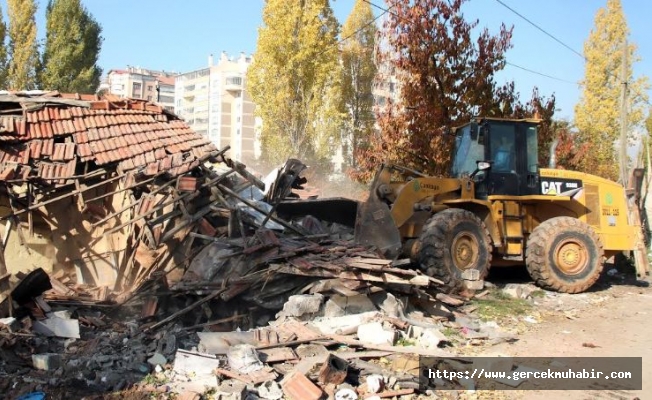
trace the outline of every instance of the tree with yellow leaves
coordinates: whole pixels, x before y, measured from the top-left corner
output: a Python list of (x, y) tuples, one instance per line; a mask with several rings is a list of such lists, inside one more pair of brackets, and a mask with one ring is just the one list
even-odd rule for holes
[[(575, 109), (575, 125), (579, 129), (578, 138), (581, 143), (590, 143), (590, 156), (582, 158), (580, 165), (581, 170), (599, 175), (613, 180), (617, 179), (619, 171), (616, 156), (615, 145), (620, 135), (620, 102), (622, 86), (621, 72), (623, 65), (623, 47), (629, 31), (620, 0), (608, 0), (605, 8), (598, 9), (595, 19), (595, 25), (584, 45), (585, 69), (585, 76), (582, 82), (582, 92), (580, 100)], [(627, 58), (629, 62), (626, 73), (628, 86), (628, 127), (640, 125), (644, 118), (644, 105), (647, 100), (645, 93), (648, 83), (645, 77), (634, 78), (631, 64), (638, 60), (634, 43), (627, 46)]]
[(7, 0), (9, 23), (8, 35), (9, 37), (9, 45), (8, 47), (10, 59), (8, 73), (8, 88), (14, 90), (31, 90), (37, 88), (37, 69), (39, 65), (39, 59), (38, 48), (36, 40), (37, 29), (35, 20), (36, 4), (34, 0)]
[(261, 142), (263, 159), (277, 164), (291, 157), (297, 157), (309, 161), (326, 158), (330, 151), (333, 139), (339, 132), (341, 124), (340, 78), (337, 46), (338, 42), (339, 25), (328, 0), (304, 0), (300, 1), (266, 0), (263, 12), (263, 23), (259, 30), (256, 53), (247, 74), (247, 88), (256, 105), (256, 113), (262, 120)]
[(373, 85), (377, 70), (374, 58), (375, 40), (378, 29), (375, 24), (375, 20), (370, 4), (364, 0), (356, 0), (352, 11), (342, 28), (342, 41), (341, 56), (343, 78), (342, 83), (342, 92), (344, 107), (346, 114), (344, 130), (347, 139), (345, 142), (351, 147), (345, 153), (345, 158), (348, 164), (355, 168), (355, 157), (360, 147), (365, 145), (374, 129), (374, 107)]

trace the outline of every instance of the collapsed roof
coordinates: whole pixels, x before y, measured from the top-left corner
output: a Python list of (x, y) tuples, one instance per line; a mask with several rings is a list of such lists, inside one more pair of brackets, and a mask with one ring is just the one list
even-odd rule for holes
[(13, 181), (43, 180), (58, 184), (66, 184), (69, 179), (99, 167), (114, 167), (119, 173), (138, 172), (151, 176), (163, 173), (173, 176), (184, 174), (218, 152), (216, 147), (205, 137), (192, 131), (186, 123), (160, 106), (143, 100), (121, 99), (111, 96), (101, 99), (94, 95), (65, 94), (39, 91), (14, 93), (0, 92), (0, 181)]

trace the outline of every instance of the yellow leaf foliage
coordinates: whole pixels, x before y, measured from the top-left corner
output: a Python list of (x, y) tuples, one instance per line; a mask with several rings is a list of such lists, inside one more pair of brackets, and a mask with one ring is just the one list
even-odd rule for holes
[(7, 0), (9, 23), (9, 52), (11, 59), (8, 72), (8, 88), (14, 90), (31, 90), (37, 88), (37, 84), (36, 71), (38, 66), (39, 60), (36, 38), (37, 30), (35, 20), (36, 4), (34, 0)]
[(259, 30), (256, 53), (247, 74), (247, 88), (256, 105), (256, 114), (262, 118), (261, 142), (263, 159), (279, 164), (290, 156), (310, 161), (328, 156), (332, 139), (339, 131), (339, 122), (341, 115), (339, 108), (340, 78), (337, 45), (339, 25), (327, 0), (303, 0), (299, 1), (267, 0), (263, 12), (263, 23)]
[[(581, 143), (590, 143), (589, 156), (582, 158), (579, 169), (614, 180), (618, 177), (618, 164), (614, 145), (620, 137), (620, 102), (622, 85), (621, 74), (623, 59), (623, 44), (629, 32), (620, 0), (608, 0), (606, 7), (598, 10), (595, 19), (595, 25), (584, 45), (584, 55), (586, 59), (584, 80), (582, 82), (582, 92), (580, 100), (575, 109), (575, 124), (579, 131), (578, 138)], [(635, 44), (628, 44), (628, 59), (627, 78), (629, 91), (628, 100), (628, 128), (639, 125), (644, 121), (644, 104), (647, 100), (645, 93), (649, 82), (643, 77), (634, 79), (631, 65), (637, 61)]]

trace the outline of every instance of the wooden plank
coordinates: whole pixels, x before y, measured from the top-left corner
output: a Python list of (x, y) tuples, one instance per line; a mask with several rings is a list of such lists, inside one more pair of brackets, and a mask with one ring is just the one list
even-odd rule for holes
[(389, 356), (394, 353), (388, 351), (384, 351), (373, 350), (369, 351), (362, 351), (354, 352), (356, 351), (343, 352), (339, 352), (333, 353), (341, 358), (346, 360), (359, 359), (375, 359)]
[(465, 302), (462, 300), (451, 296), (444, 293), (437, 293), (435, 296), (436, 299), (448, 305), (457, 307), (463, 305)]
[(352, 265), (357, 263), (361, 263), (375, 265), (390, 265), (392, 262), (392, 260), (381, 259), (373, 258), (368, 258), (357, 257), (353, 258), (344, 258), (341, 260), (348, 265)]
[[(115, 191), (106, 193), (86, 200), (87, 203), (105, 198), (131, 189), (136, 188), (150, 182), (154, 180), (164, 173), (159, 173), (159, 174), (138, 183), (124, 187)], [(174, 182), (173, 180), (160, 187), (164, 187)]]
[(313, 268), (309, 270), (302, 270), (298, 268), (286, 265), (273, 264), (271, 266), (273, 271), (294, 275), (304, 276), (323, 277), (376, 282), (401, 284), (419, 286), (428, 286), (431, 280), (426, 276), (419, 275), (408, 279), (404, 279), (388, 273), (381, 273), (377, 275), (360, 272), (353, 272), (347, 271), (336, 273), (317, 268)]
[(44, 206), (58, 201), (69, 197), (77, 195), (100, 186), (105, 185), (111, 182), (124, 176), (124, 175), (117, 175), (111, 178), (104, 180), (103, 181), (80, 190), (75, 190), (54, 198), (46, 200), (36, 204), (30, 205), (29, 206), (11, 214), (1, 217), (0, 216), (0, 220), (5, 220), (29, 211), (35, 210)]
[[(5, 231), (3, 235), (2, 242), (2, 249), (0, 249), (0, 250), (4, 251), (4, 247), (5, 248), (9, 238), (13, 222), (14, 222), (13, 219), (9, 219), (6, 224), (5, 227)], [(0, 272), (2, 272), (1, 269)]]
[(392, 398), (409, 395), (414, 394), (415, 389), (411, 388), (405, 388), (407, 389), (402, 389), (386, 391), (377, 393), (366, 394), (364, 398)]
[[(152, 214), (169, 205), (181, 200), (185, 199), (189, 200), (193, 199), (201, 193), (198, 191), (196, 192), (188, 192), (183, 194), (172, 200), (162, 204), (146, 213), (138, 216), (133, 219), (118, 226), (106, 232), (105, 232), (103, 236), (107, 236), (116, 232), (123, 228)], [(231, 174), (236, 172), (232, 170), (215, 178), (203, 184), (201, 188), (215, 184), (229, 176)]]
[(179, 311), (174, 313), (168, 317), (163, 320), (144, 329), (145, 332), (153, 330), (170, 322), (180, 316), (213, 299), (219, 296), (224, 290), (217, 290)]
[(52, 277), (50, 277), (50, 281), (53, 289), (54, 289), (54, 291), (61, 295), (66, 296), (70, 296), (75, 294), (75, 291), (63, 284), (57, 279)]
[(126, 211), (130, 210), (134, 207), (138, 206), (141, 204), (144, 197), (140, 197), (142, 198), (138, 200), (134, 203), (132, 203), (116, 211), (97, 221), (90, 225), (94, 228), (116, 217)]

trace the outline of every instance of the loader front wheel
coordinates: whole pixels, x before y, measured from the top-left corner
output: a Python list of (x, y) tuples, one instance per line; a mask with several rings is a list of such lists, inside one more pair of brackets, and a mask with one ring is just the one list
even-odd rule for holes
[(536, 283), (543, 288), (565, 293), (581, 293), (590, 288), (597, 280), (602, 272), (604, 261), (604, 250), (598, 236), (590, 226), (576, 218), (568, 217), (557, 217), (545, 221), (534, 229), (527, 242), (526, 263), (529, 274)]
[(428, 275), (443, 281), (448, 291), (456, 291), (463, 288), (463, 275), (467, 271), (476, 270), (478, 279), (484, 279), (488, 273), (491, 261), (490, 238), (484, 223), (476, 216), (467, 210), (457, 209), (447, 209), (432, 216), (425, 224), (419, 242), (417, 260), (421, 269)]

